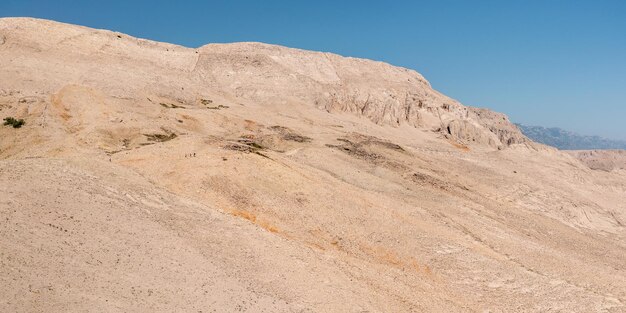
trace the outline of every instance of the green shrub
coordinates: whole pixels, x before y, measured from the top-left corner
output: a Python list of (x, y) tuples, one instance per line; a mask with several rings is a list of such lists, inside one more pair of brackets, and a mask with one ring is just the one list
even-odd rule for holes
[(25, 123), (26, 122), (22, 119), (16, 119), (12, 117), (7, 117), (5, 118), (4, 119), (4, 125), (7, 126), (11, 126), (14, 128), (18, 128), (22, 127)]

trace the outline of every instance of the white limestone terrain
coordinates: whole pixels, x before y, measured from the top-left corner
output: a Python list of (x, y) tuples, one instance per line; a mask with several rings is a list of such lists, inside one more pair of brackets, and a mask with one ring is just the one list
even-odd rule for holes
[(0, 118), (24, 119), (23, 127), (0, 126), (0, 312), (626, 312), (626, 169), (594, 170), (573, 155), (530, 141), (501, 113), (468, 107), (434, 90), (418, 72), (379, 62), (257, 43), (211, 44), (196, 49), (130, 37), (125, 34), (29, 18), (1, 18), (0, 23)]

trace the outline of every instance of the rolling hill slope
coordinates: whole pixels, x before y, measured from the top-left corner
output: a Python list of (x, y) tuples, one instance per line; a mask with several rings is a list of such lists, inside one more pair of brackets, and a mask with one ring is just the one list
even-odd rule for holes
[(419, 73), (384, 63), (256, 43), (211, 44), (195, 49), (130, 37), (124, 34), (29, 18), (2, 18), (0, 26), (0, 116), (26, 120), (22, 128), (0, 126), (0, 311), (67, 311), (338, 312), (623, 312), (626, 308), (626, 172), (621, 168), (611, 172), (593, 171), (571, 155), (530, 141), (503, 114), (466, 106), (434, 90)]

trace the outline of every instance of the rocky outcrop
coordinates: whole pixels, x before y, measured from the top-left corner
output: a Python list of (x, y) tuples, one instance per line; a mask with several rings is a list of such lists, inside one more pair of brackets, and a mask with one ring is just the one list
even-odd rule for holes
[[(342, 57), (334, 54), (299, 50), (257, 43), (239, 43), (235, 44), (212, 44), (200, 48), (201, 56), (195, 69), (202, 77), (239, 96), (260, 101), (275, 101), (286, 94), (300, 102), (314, 105), (330, 112), (337, 111), (350, 113), (367, 118), (377, 124), (397, 126), (407, 124), (416, 127), (445, 132), (454, 139), (470, 144), (479, 144), (499, 148), (513, 144), (522, 143), (527, 140), (504, 115), (484, 109), (469, 108), (434, 90), (420, 74), (414, 71), (375, 61)], [(245, 81), (255, 81), (250, 85), (244, 85)], [(227, 61), (223, 70), (223, 60)]]
[(502, 145), (497, 136), (490, 132), (486, 132), (484, 127), (471, 120), (465, 119), (457, 119), (450, 121), (445, 129), (445, 132), (457, 141), (468, 143), (476, 143), (496, 147), (501, 147)]
[(529, 141), (527, 137), (523, 135), (516, 125), (509, 121), (508, 117), (504, 114), (481, 108), (475, 108), (469, 107), (469, 116), (471, 119), (476, 121), (484, 127), (488, 129), (491, 133), (495, 134), (499, 141), (504, 145), (521, 144)]

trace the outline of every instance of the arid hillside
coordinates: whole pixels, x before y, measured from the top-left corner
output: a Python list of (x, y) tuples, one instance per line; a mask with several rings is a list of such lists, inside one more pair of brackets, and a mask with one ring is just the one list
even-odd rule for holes
[(626, 170), (594, 171), (571, 155), (530, 141), (503, 114), (465, 106), (435, 91), (418, 72), (373, 61), (256, 43), (211, 44), (195, 49), (134, 38), (124, 34), (28, 18), (0, 18), (0, 118), (13, 117), (26, 123), (20, 127), (0, 126), (0, 311), (6, 312), (443, 312), (626, 312)]
[(567, 151), (567, 153), (577, 158), (592, 169), (605, 171), (622, 170), (626, 170), (626, 150), (575, 150), (573, 151)]

